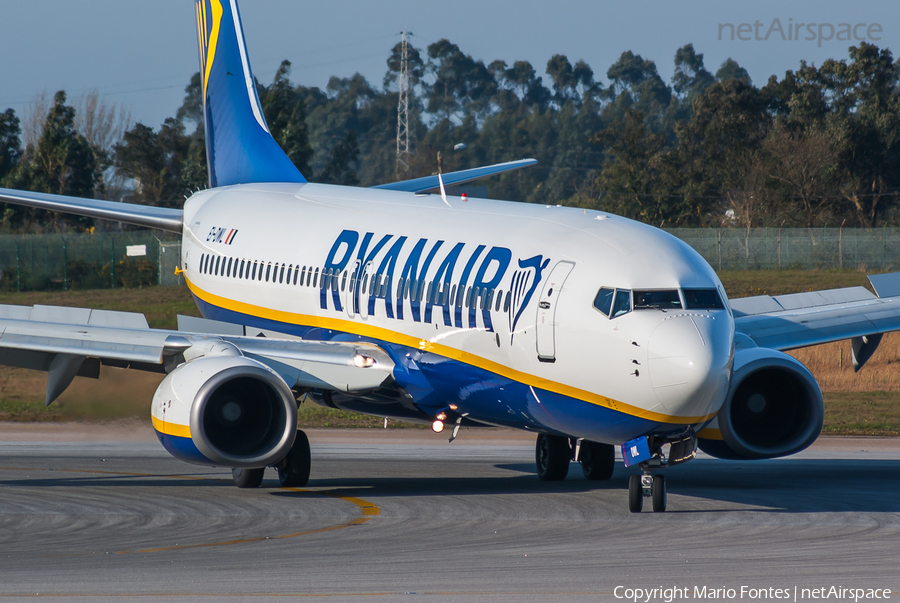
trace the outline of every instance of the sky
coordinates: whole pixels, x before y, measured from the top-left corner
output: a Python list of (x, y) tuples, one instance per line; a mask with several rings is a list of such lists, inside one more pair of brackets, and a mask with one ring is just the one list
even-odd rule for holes
[[(801, 59), (817, 65), (829, 58), (847, 58), (847, 48), (858, 41), (839, 40), (844, 22), (859, 36), (893, 50), (900, 35), (900, 11), (895, 0), (738, 0), (456, 0), (452, 2), (425, 0), (242, 0), (240, 6), (253, 72), (262, 83), (270, 82), (283, 58), (293, 62), (292, 82), (324, 88), (331, 76), (348, 77), (358, 72), (380, 89), (386, 69), (386, 60), (401, 31), (412, 31), (412, 44), (421, 49), (444, 37), (459, 46), (462, 51), (485, 62), (529, 60), (541, 75), (550, 56), (564, 53), (573, 64), (582, 58), (594, 69), (596, 79), (606, 83), (606, 71), (626, 49), (654, 61), (665, 82), (672, 78), (676, 49), (692, 42), (713, 74), (729, 56), (747, 69), (756, 85), (799, 66)], [(0, 0), (0, 112), (11, 106), (21, 116), (37, 93), (66, 90), (71, 100), (95, 88), (108, 103), (118, 103), (129, 109), (134, 120), (156, 128), (181, 105), (185, 86), (198, 67), (192, 0), (89, 0)]]

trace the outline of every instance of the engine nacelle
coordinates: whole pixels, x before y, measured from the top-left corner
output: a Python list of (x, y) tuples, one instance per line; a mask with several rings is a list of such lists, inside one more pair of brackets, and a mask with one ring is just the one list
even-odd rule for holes
[(207, 356), (192, 360), (178, 367), (163, 380), (154, 396), (151, 411), (154, 427), (163, 446), (176, 458), (198, 464), (254, 468), (274, 464), (283, 458), (292, 446), (296, 434), (297, 406), (293, 394), (283, 379), (263, 363), (241, 356)]
[(804, 365), (792, 357), (778, 351), (765, 348), (751, 348), (736, 350), (729, 393), (712, 426), (721, 432), (722, 440), (700, 438), (699, 447), (705, 452), (718, 458), (737, 459), (763, 459), (789, 455), (805, 449), (818, 437), (823, 423), (824, 411), (822, 393), (812, 374)]

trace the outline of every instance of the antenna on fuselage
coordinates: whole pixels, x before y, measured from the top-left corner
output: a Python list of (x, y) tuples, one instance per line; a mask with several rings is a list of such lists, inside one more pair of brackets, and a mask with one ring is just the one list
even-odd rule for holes
[(438, 168), (438, 178), (441, 196), (443, 201), (448, 207), (452, 207), (447, 200), (444, 184), (442, 178), (442, 158), (441, 153), (439, 150), (437, 154)]

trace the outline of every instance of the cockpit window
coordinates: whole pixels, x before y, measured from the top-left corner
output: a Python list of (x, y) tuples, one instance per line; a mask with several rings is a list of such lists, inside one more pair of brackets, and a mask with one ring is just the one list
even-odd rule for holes
[(601, 288), (594, 301), (594, 307), (607, 316), (609, 317), (614, 295), (614, 289), (608, 288)]
[(627, 313), (631, 310), (631, 292), (628, 290), (623, 290), (621, 289), (616, 291), (612, 312), (612, 319)]
[(681, 301), (677, 290), (655, 290), (651, 291), (634, 291), (633, 296), (635, 310), (642, 309), (682, 309)]
[(723, 303), (716, 289), (686, 289), (684, 292), (685, 301), (687, 309), (724, 309)]

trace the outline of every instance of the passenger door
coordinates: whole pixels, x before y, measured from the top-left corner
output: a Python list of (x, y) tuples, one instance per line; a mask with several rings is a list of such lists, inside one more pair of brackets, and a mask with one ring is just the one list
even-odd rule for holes
[(555, 319), (559, 298), (564, 289), (564, 284), (574, 265), (572, 262), (562, 261), (555, 265), (546, 281), (544, 282), (538, 304), (536, 326), (536, 344), (538, 359), (543, 362), (555, 362)]

